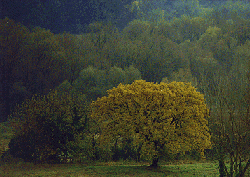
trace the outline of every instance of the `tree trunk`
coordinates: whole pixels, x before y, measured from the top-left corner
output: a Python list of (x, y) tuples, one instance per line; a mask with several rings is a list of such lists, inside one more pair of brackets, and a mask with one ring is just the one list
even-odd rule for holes
[(238, 176), (240, 177), (244, 177), (245, 174), (247, 169), (249, 168), (250, 164), (250, 159), (249, 159), (245, 167), (242, 171), (240, 171)]
[(227, 176), (225, 169), (225, 166), (224, 161), (225, 160), (221, 159), (219, 161), (219, 169), (220, 177), (224, 177)]
[(158, 157), (154, 157), (151, 165), (150, 166), (150, 167), (154, 167), (154, 168), (158, 167), (158, 163), (159, 159)]

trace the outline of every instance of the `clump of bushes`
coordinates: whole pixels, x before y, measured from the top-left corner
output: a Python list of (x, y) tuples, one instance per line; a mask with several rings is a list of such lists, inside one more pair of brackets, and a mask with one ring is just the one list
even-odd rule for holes
[(85, 103), (85, 96), (80, 93), (70, 91), (66, 92), (59, 92), (58, 90), (54, 90), (45, 96), (33, 96), (30, 100), (26, 100), (24, 103), (17, 107), (15, 112), (9, 117), (14, 131), (14, 135), (9, 144), (9, 152), (14, 157), (21, 158), (27, 161), (37, 161), (41, 162), (46, 161), (46, 162), (51, 161), (55, 162), (59, 160), (59, 155), (63, 153), (65, 154), (69, 151), (75, 151), (80, 148), (76, 140), (83, 136), (84, 131), (87, 130), (88, 125), (87, 114), (87, 107)]

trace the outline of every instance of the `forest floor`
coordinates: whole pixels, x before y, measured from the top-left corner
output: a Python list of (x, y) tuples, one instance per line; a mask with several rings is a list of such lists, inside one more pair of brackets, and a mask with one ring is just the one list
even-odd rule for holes
[(200, 162), (188, 164), (182, 163), (175, 164), (159, 163), (160, 167), (156, 168), (150, 168), (148, 163), (122, 162), (102, 162), (91, 164), (43, 164), (35, 165), (32, 163), (16, 162), (18, 163), (6, 164), (1, 164), (0, 169), (0, 176), (8, 177), (25, 176), (38, 176), (43, 177), (47, 176), (56, 177), (99, 177), (115, 177), (113, 176), (126, 177), (130, 176), (143, 177), (147, 176), (154, 177), (168, 176), (171, 177), (215, 177), (219, 176), (218, 169), (218, 163), (212, 162), (206, 162), (200, 163)]

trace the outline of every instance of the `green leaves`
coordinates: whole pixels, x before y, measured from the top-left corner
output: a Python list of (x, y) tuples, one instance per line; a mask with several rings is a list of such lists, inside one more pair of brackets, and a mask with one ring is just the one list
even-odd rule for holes
[(109, 69), (105, 70), (100, 70), (93, 67), (89, 67), (81, 71), (79, 76), (73, 83), (73, 87), (77, 90), (85, 94), (87, 94), (89, 99), (95, 100), (98, 98), (96, 97), (101, 97), (105, 95), (107, 90), (117, 86), (121, 83), (131, 83), (135, 80), (141, 78), (141, 75), (138, 69), (137, 69), (132, 66), (129, 67), (124, 69), (114, 66)]
[[(52, 91), (46, 96), (41, 97), (41, 96), (34, 97), (30, 100), (26, 100), (23, 104), (19, 106), (16, 110), (10, 117), (11, 124), (14, 129), (15, 135), (10, 145), (10, 150), (14, 156), (20, 157), (29, 160), (46, 160), (56, 154), (67, 151), (71, 151), (75, 148), (79, 148), (75, 141), (76, 136), (78, 138), (80, 132), (83, 132), (88, 127), (87, 115), (84, 95), (70, 91), (71, 89), (67, 90), (65, 82), (58, 90), (63, 92), (59, 94), (57, 90)], [(25, 147), (30, 146), (30, 152), (25, 152)], [(35, 158), (31, 153), (35, 153)], [(14, 151), (19, 151), (18, 153)]]

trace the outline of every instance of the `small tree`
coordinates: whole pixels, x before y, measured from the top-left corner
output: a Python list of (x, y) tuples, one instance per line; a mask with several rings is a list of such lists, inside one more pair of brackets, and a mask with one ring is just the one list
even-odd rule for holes
[[(242, 177), (246, 174), (247, 170), (250, 166), (250, 160), (249, 156), (250, 148), (250, 133), (249, 129), (250, 125), (249, 116), (249, 104), (247, 96), (249, 91), (246, 75), (246, 72), (243, 66), (237, 65), (235, 62), (233, 68), (229, 73), (215, 72), (213, 73), (212, 78), (215, 81), (211, 84), (209, 81), (211, 78), (210, 76), (209, 79), (205, 76), (203, 76), (202, 84), (204, 89), (203, 90), (207, 98), (207, 102), (210, 109), (211, 115), (211, 119), (209, 119), (209, 124), (212, 135), (211, 141), (212, 141), (214, 153), (216, 157), (219, 162), (219, 171), (221, 177), (227, 176), (228, 177), (236, 176), (238, 177)], [(229, 168), (225, 165), (227, 157), (229, 160)], [(208, 86), (212, 85), (212, 89)]]
[(177, 71), (179, 72), (173, 72), (169, 79), (166, 77), (163, 78), (162, 81), (163, 82), (167, 83), (171, 81), (182, 82), (189, 82), (195, 87), (199, 86), (198, 85), (198, 82), (196, 77), (193, 77), (191, 72), (190, 68), (181, 68)]
[[(26, 100), (23, 104), (16, 108), (16, 110), (10, 117), (11, 124), (14, 131), (14, 136), (9, 144), (10, 152), (14, 157), (18, 157), (30, 161), (39, 161), (58, 160), (57, 157), (63, 153), (66, 154), (71, 151), (77, 151), (79, 147), (76, 141), (88, 127), (87, 126), (88, 121), (84, 95), (73, 92), (60, 92), (64, 90), (61, 87), (56, 90), (52, 91), (46, 96), (33, 96), (31, 100)], [(64, 86), (65, 89), (67, 84), (65, 81)]]
[(168, 84), (164, 83), (156, 84), (141, 80), (137, 80), (131, 84), (125, 85), (121, 84), (116, 88), (108, 90), (108, 95), (97, 99), (97, 101), (92, 102), (92, 118), (96, 120), (99, 124), (101, 131), (99, 139), (101, 145), (108, 146), (114, 143), (117, 139), (121, 137), (125, 139), (132, 138), (133, 144), (136, 149), (140, 149), (141, 155), (152, 161), (151, 167), (157, 167), (159, 158), (164, 151), (172, 153), (184, 152), (193, 149), (198, 150), (202, 155), (205, 148), (210, 148), (210, 134), (207, 125), (206, 117), (208, 116), (208, 112), (203, 95), (198, 92), (190, 84), (186, 84), (182, 82), (173, 82)]

